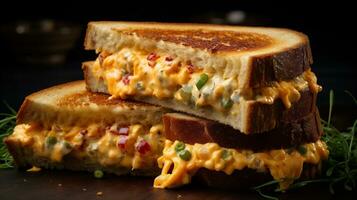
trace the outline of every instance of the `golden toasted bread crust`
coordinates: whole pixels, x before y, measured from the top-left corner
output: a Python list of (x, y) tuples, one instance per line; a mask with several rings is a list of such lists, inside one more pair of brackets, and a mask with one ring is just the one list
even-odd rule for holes
[(26, 110), (30, 107), (33, 101), (33, 100), (54, 90), (60, 90), (68, 88), (77, 87), (79, 87), (78, 90), (81, 90), (80, 87), (81, 84), (83, 84), (83, 81), (72, 81), (74, 82), (70, 82), (59, 85), (53, 87), (47, 88), (37, 92), (31, 94), (26, 97), (19, 110), (16, 117), (17, 121), (17, 124), (19, 124), (23, 122), (26, 114)]
[(127, 30), (123, 31), (124, 34), (131, 35), (136, 35), (140, 37), (154, 40), (158, 42), (161, 41), (169, 42), (183, 45), (189, 47), (196, 48), (209, 51), (212, 53), (227, 51), (248, 51), (257, 49), (269, 46), (273, 43), (273, 39), (266, 35), (255, 33), (242, 32), (224, 31), (200, 30), (173, 30), (151, 29), (143, 29), (141, 30)]
[(162, 114), (169, 111), (161, 107), (133, 101), (116, 99), (110, 99), (109, 95), (87, 92), (84, 81), (75, 81), (45, 89), (30, 95), (26, 97), (17, 115), (17, 124), (35, 122), (51, 125), (51, 123), (59, 123), (71, 125), (75, 124), (80, 125), (87, 125), (90, 123), (97, 123), (102, 122), (110, 124), (113, 123), (126, 124), (137, 123), (150, 125), (160, 123)]

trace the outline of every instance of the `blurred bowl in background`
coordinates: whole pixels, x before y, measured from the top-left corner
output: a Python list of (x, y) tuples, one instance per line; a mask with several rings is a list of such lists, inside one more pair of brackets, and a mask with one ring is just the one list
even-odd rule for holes
[(64, 63), (69, 52), (75, 45), (81, 33), (81, 26), (72, 23), (60, 21), (51, 20), (47, 20), (24, 21), (19, 21), (0, 26), (0, 33), (2, 38), (5, 42), (8, 50), (13, 54), (18, 63), (36, 65), (56, 65)]

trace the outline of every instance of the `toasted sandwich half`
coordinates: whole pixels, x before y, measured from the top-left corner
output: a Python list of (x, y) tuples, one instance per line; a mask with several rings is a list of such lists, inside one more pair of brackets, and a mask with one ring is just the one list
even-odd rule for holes
[(234, 189), (243, 189), (262, 184), (267, 181), (276, 180), (280, 185), (280, 190), (286, 190), (296, 179), (307, 179), (315, 177), (320, 173), (322, 162), (327, 159), (329, 152), (325, 143), (320, 140), (322, 133), (319, 115), (317, 111), (290, 123), (281, 123), (279, 127), (267, 132), (246, 135), (229, 126), (208, 120), (176, 113), (165, 113), (163, 119), (164, 130), (163, 132), (166, 139), (163, 154), (157, 161), (163, 172), (154, 180), (154, 187), (161, 188), (170, 188), (184, 185), (196, 180), (210, 186)]
[(316, 95), (321, 88), (316, 82), (316, 77), (310, 68), (312, 61), (311, 52), (307, 36), (301, 33), (286, 29), (272, 28), (185, 24), (145, 23), (132, 22), (89, 22), (84, 46), (88, 50), (95, 50), (100, 54), (93, 64), (86, 63), (83, 68), (87, 85), (91, 91), (107, 93), (115, 97), (128, 98), (158, 105), (220, 122), (231, 126), (245, 134), (269, 131), (275, 128), (282, 121), (293, 121), (314, 112)]
[(127, 174), (153, 175), (158, 174), (157, 159), (162, 153), (163, 145), (162, 131), (163, 131), (161, 119), (166, 110), (158, 106), (149, 105), (144, 103), (130, 102), (114, 99), (110, 99), (108, 95), (91, 93), (86, 91), (84, 81), (77, 81), (49, 88), (35, 93), (27, 97), (23, 103), (17, 115), (17, 124), (13, 133), (4, 140), (18, 167), (29, 167), (34, 166), (38, 167), (77, 170), (86, 170), (90, 171), (99, 170), (120, 175)]

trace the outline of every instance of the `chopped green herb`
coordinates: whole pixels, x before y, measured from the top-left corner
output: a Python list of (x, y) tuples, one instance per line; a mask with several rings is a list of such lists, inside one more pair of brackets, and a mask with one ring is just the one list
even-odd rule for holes
[(180, 90), (180, 95), (184, 101), (189, 101), (191, 99), (192, 95), (192, 86), (188, 85), (184, 85)]
[(69, 142), (65, 141), (64, 140), (63, 145), (64, 147), (69, 150), (72, 149), (72, 146)]
[(144, 88), (143, 83), (144, 82), (140, 81), (136, 83), (136, 89), (139, 90), (143, 90)]
[(306, 155), (307, 151), (306, 147), (301, 145), (297, 148), (297, 149), (300, 154), (302, 155)]
[(175, 147), (175, 151), (178, 152), (179, 152), (185, 149), (185, 144), (181, 142), (178, 142)]
[(191, 153), (187, 150), (184, 149), (184, 150), (179, 151), (178, 153), (179, 157), (183, 160), (188, 161), (191, 159)]
[(95, 170), (94, 173), (94, 177), (97, 178), (101, 178), (105, 175), (104, 174), (102, 170)]
[(196, 83), (196, 86), (199, 91), (206, 83), (207, 83), (208, 79), (209, 78), (207, 74), (203, 73), (204, 74), (201, 74), (199, 79)]
[(46, 144), (49, 148), (50, 147), (56, 144), (57, 142), (57, 138), (53, 136), (48, 136), (46, 139)]
[(224, 109), (228, 109), (232, 107), (233, 105), (233, 101), (231, 99), (227, 99), (223, 98), (222, 97), (221, 104)]
[(229, 159), (231, 156), (231, 152), (228, 150), (224, 149), (222, 152), (221, 156), (223, 160), (229, 160)]

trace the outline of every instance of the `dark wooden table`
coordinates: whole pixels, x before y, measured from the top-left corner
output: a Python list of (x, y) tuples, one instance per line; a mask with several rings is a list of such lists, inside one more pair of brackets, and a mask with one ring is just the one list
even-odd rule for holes
[[(5, 200), (9, 199), (14, 200), (27, 199), (52, 199), (50, 200), (64, 199), (68, 200), (73, 199), (82, 199), (86, 200), (95, 199), (157, 199), (161, 200), (168, 199), (200, 199), (204, 200), (219, 199), (263, 199), (253, 192), (231, 191), (220, 190), (209, 188), (197, 185), (193, 185), (179, 189), (164, 190), (160, 189), (154, 189), (152, 186), (152, 178), (122, 176), (124, 177), (110, 176), (99, 179), (94, 178), (91, 173), (83, 172), (57, 171), (48, 171), (44, 170), (39, 172), (32, 172), (20, 171), (13, 169), (6, 170), (0, 170), (0, 199)], [(312, 199), (316, 200), (327, 199), (353, 199), (353, 193), (343, 193), (333, 196), (329, 193), (327, 187), (319, 185), (315, 185), (307, 188), (286, 193), (279, 196), (282, 199)], [(103, 195), (96, 195), (99, 191)]]

